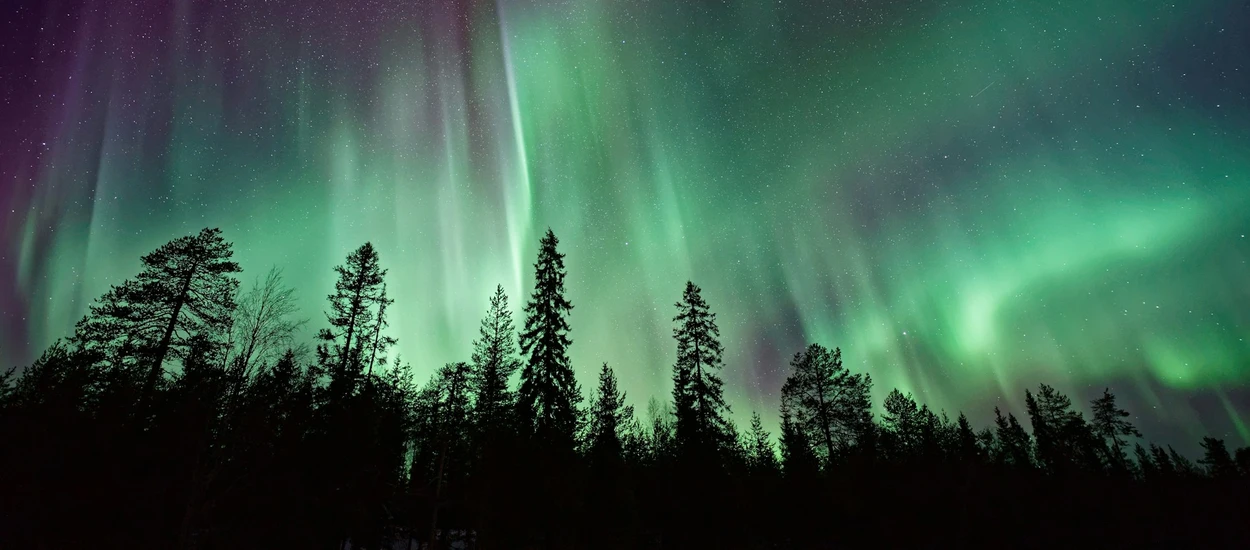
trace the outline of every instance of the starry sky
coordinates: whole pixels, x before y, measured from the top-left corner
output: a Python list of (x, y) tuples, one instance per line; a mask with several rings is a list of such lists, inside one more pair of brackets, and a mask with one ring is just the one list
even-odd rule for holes
[(1047, 381), (1084, 403), (1111, 385), (1149, 438), (1189, 446), (1208, 432), (1242, 446), (1250, 437), (1250, 71), (1250, 6), (1236, 1), (732, 0), (299, 0), (16, 0), (0, 11), (0, 258), (0, 365), (22, 364), (69, 331), (94, 297), (139, 270), (138, 257), (171, 238), (212, 225), (234, 243), (245, 283), (276, 264), (297, 289), (311, 328), (319, 327), (335, 264), (368, 239), (379, 248), (396, 306), (392, 327), (402, 354), (423, 376), (447, 361), (465, 360), (494, 285), (502, 284), (516, 307), (529, 290), (538, 240), (550, 226), (567, 256), (574, 362), (585, 390), (604, 360), (614, 366), (633, 404), (670, 392), (673, 306), (688, 278), (701, 286), (723, 329), (726, 395), (740, 424), (754, 409), (774, 418), (789, 357), (810, 341), (843, 348), (848, 367), (872, 374), (877, 402), (894, 386), (985, 425), (994, 406), (1022, 413), (1023, 389)]

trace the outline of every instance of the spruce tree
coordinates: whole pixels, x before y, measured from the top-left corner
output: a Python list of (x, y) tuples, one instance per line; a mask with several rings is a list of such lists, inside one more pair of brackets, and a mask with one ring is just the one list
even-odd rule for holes
[(225, 339), (233, 313), (238, 282), (232, 275), (242, 270), (233, 260), (231, 244), (223, 239), (219, 229), (205, 228), (197, 234), (174, 239), (141, 258), (143, 269), (137, 276), (113, 287), (90, 307), (88, 315), (77, 324), (73, 341), (81, 349), (98, 353), (118, 366), (140, 366), (146, 370), (143, 394), (147, 399), (163, 373), (163, 365), (168, 357), (183, 358), (189, 350), (192, 339), (198, 335), (210, 340), (214, 354)]
[(576, 382), (567, 351), (571, 341), (568, 336), (569, 328), (567, 317), (573, 307), (564, 295), (564, 255), (557, 251), (558, 239), (549, 228), (540, 245), (538, 259), (535, 265), (535, 288), (523, 310), (526, 315), (525, 325), (520, 337), (521, 352), (526, 361), (521, 373), (521, 381), (517, 397), (517, 416), (525, 431), (560, 448), (573, 449), (579, 414), (577, 406), (581, 399), (580, 390)]
[(378, 254), (370, 242), (366, 243), (348, 255), (345, 264), (334, 267), (338, 278), (335, 284), (335, 292), (329, 295), (330, 309), (326, 314), (330, 327), (319, 332), (318, 337), (321, 342), (317, 348), (318, 362), (330, 376), (329, 396), (333, 400), (342, 399), (352, 394), (365, 366), (365, 352), (378, 327), (373, 324), (377, 310), (390, 302), (384, 291), (384, 278), (387, 271), (380, 267)]
[(840, 349), (830, 350), (818, 344), (810, 344), (803, 352), (797, 353), (791, 362), (792, 372), (782, 387), (782, 399), (789, 407), (796, 428), (804, 432), (827, 468), (842, 450), (848, 450), (872, 425), (870, 401), (871, 378), (865, 374), (852, 374), (842, 365)]
[(1010, 413), (1005, 417), (1001, 414), (1000, 408), (995, 407), (996, 437), (998, 444), (995, 460), (1000, 464), (1020, 469), (1028, 469), (1033, 467), (1031, 455), (1032, 442), (1031, 437), (1023, 428), (1014, 415)]
[(730, 429), (725, 416), (730, 412), (723, 396), (722, 381), (718, 374), (722, 366), (722, 349), (715, 317), (702, 297), (700, 288), (688, 280), (681, 300), (676, 305), (678, 312), (675, 321), (674, 337), (677, 343), (677, 360), (674, 366), (674, 410), (676, 417), (676, 438), (679, 449), (700, 454), (726, 451), (730, 442), (728, 436)]
[(1071, 410), (1071, 399), (1049, 385), (1040, 384), (1037, 396), (1026, 390), (1026, 405), (1030, 418), (1036, 443), (1036, 456), (1040, 465), (1051, 473), (1061, 473), (1075, 469), (1098, 470), (1100, 466), (1095, 435), (1081, 413)]
[(914, 453), (919, 447), (921, 427), (920, 409), (910, 394), (905, 395), (896, 388), (891, 391), (884, 401), (884, 413), (882, 417), (882, 427), (896, 449), (897, 454), (904, 457)]
[(781, 467), (784, 474), (791, 478), (805, 478), (815, 474), (819, 467), (817, 458), (812, 449), (812, 444), (806, 433), (796, 423), (789, 404), (783, 400), (781, 407), (781, 435), (780, 439), (781, 455)]
[(750, 427), (750, 431), (747, 437), (747, 462), (750, 469), (756, 473), (762, 474), (776, 472), (779, 467), (775, 449), (768, 433), (762, 426), (762, 420), (758, 412), (753, 412)]
[(973, 431), (970, 423), (965, 415), (961, 412), (956, 422), (955, 441), (956, 457), (962, 461), (977, 462), (981, 460), (981, 450), (978, 445), (977, 436)]
[(621, 460), (623, 448), (622, 432), (626, 424), (633, 416), (633, 408), (624, 404), (624, 393), (618, 390), (615, 374), (605, 362), (600, 371), (598, 388), (591, 408), (588, 444), (592, 465), (616, 464)]
[(482, 319), (478, 339), (473, 343), (474, 349), (472, 356), (472, 386), (475, 398), (475, 422), (478, 432), (484, 435), (504, 428), (508, 422), (513, 404), (513, 396), (509, 386), (511, 377), (521, 365), (516, 355), (515, 332), (506, 294), (500, 284), (491, 299), (486, 316)]
[(1210, 437), (1204, 437), (1200, 444), (1205, 453), (1199, 463), (1206, 467), (1209, 476), (1216, 479), (1230, 479), (1237, 476), (1237, 467), (1223, 440)]

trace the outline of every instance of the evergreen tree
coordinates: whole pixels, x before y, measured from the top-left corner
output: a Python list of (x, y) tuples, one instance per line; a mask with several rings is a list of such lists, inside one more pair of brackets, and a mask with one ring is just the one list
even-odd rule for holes
[(1192, 478), (1196, 476), (1200, 473), (1197, 467), (1192, 461), (1180, 454), (1168, 444), (1167, 449), (1167, 454), (1174, 470), (1177, 475), (1183, 478)]
[(1200, 444), (1204, 451), (1204, 457), (1198, 462), (1206, 467), (1208, 475), (1217, 479), (1230, 479), (1237, 476), (1237, 467), (1223, 440), (1205, 436)]
[(1124, 450), (1128, 443), (1120, 437), (1141, 437), (1140, 433), (1126, 418), (1130, 415), (1128, 411), (1118, 408), (1115, 396), (1106, 388), (1102, 397), (1092, 401), (1092, 428), (1095, 435), (1105, 442), (1108, 456), (1108, 462), (1114, 467), (1122, 469), (1126, 467), (1127, 459)]
[(588, 443), (590, 457), (593, 464), (614, 464), (621, 460), (623, 450), (622, 433), (629, 419), (633, 417), (633, 408), (624, 404), (624, 393), (618, 390), (616, 377), (610, 367), (605, 362), (600, 371), (598, 388), (591, 409)]
[(748, 467), (756, 473), (770, 473), (778, 471), (779, 465), (775, 449), (768, 433), (762, 426), (762, 420), (758, 412), (753, 412), (747, 442), (746, 454)]
[(787, 402), (783, 400), (781, 407), (781, 436), (780, 441), (782, 470), (785, 475), (792, 478), (804, 478), (814, 475), (819, 468), (818, 459), (813, 451), (811, 442), (805, 431), (798, 426)]
[(1148, 451), (1139, 443), (1135, 443), (1134, 448), (1134, 453), (1137, 465), (1138, 472), (1142, 480), (1152, 481), (1159, 476), (1159, 470), (1152, 459)]
[(388, 306), (395, 301), (387, 297), (386, 287), (384, 283), (376, 301), (377, 311), (372, 327), (372, 334), (368, 336), (367, 344), (369, 356), (366, 371), (366, 377), (371, 377), (375, 366), (382, 367), (386, 366), (388, 360), (386, 353), (389, 348), (397, 343), (397, 339), (382, 333), (389, 325), (386, 314)]
[(319, 332), (318, 337), (322, 343), (318, 345), (317, 352), (319, 363), (330, 375), (329, 397), (333, 400), (343, 399), (353, 393), (364, 369), (364, 352), (367, 348), (366, 343), (375, 331), (374, 321), (376, 308), (390, 303), (384, 292), (384, 278), (387, 271), (380, 267), (378, 254), (370, 242), (366, 243), (348, 255), (345, 264), (334, 267), (338, 278), (335, 284), (335, 292), (329, 295), (330, 309), (326, 314), (330, 327)]
[(232, 260), (231, 244), (222, 238), (220, 230), (205, 228), (197, 234), (174, 239), (141, 258), (143, 269), (136, 277), (115, 286), (90, 306), (88, 315), (77, 324), (73, 341), (81, 349), (97, 353), (119, 366), (143, 366), (146, 370), (143, 395), (149, 397), (163, 373), (163, 365), (168, 357), (183, 358), (188, 352), (192, 338), (198, 335), (211, 339), (214, 353), (229, 329), (238, 281), (231, 276), (242, 269)]
[(896, 453), (901, 456), (907, 456), (916, 451), (920, 444), (921, 422), (920, 409), (910, 394), (905, 395), (896, 388), (887, 396), (884, 402), (884, 413), (882, 417), (882, 426)]
[(1163, 477), (1176, 477), (1180, 474), (1169, 453), (1164, 448), (1152, 443), (1150, 446), (1150, 455), (1152, 458), (1152, 463), (1155, 470)]
[(503, 428), (507, 425), (513, 403), (509, 380), (521, 365), (516, 357), (515, 333), (507, 296), (500, 284), (490, 299), (489, 309), (481, 322), (479, 337), (473, 344), (472, 364), (473, 368), (472, 384), (475, 400), (475, 422), (478, 432), (484, 435)]
[(524, 329), (520, 336), (520, 349), (526, 361), (521, 373), (521, 381), (517, 396), (518, 418), (528, 432), (561, 448), (571, 449), (575, 439), (579, 414), (577, 407), (581, 397), (567, 353), (571, 341), (568, 337), (569, 326), (566, 318), (573, 307), (564, 295), (564, 255), (557, 251), (558, 239), (549, 228), (540, 245), (538, 259), (535, 265), (535, 288), (524, 308), (526, 319)]
[(1011, 412), (1005, 418), (996, 406), (995, 411), (996, 436), (998, 443), (998, 449), (996, 459), (998, 463), (1021, 469), (1032, 468), (1031, 450), (1032, 446), (1031, 438)]
[(969, 462), (977, 462), (981, 460), (982, 453), (978, 443), (977, 435), (973, 431), (970, 423), (965, 415), (961, 412), (956, 422), (955, 439), (955, 455), (959, 460)]
[(1051, 473), (1059, 473), (1074, 469), (1096, 470), (1100, 467), (1095, 436), (1080, 412), (1071, 410), (1071, 399), (1047, 384), (1040, 384), (1037, 396), (1026, 390), (1026, 405), (1033, 427), (1038, 463)]
[(1250, 477), (1250, 447), (1241, 447), (1235, 453), (1235, 460), (1241, 475), (1244, 477)]
[(730, 444), (727, 417), (730, 409), (724, 400), (721, 380), (718, 373), (722, 365), (722, 349), (715, 317), (702, 297), (700, 288), (688, 280), (681, 300), (676, 305), (678, 312), (675, 321), (674, 337), (677, 343), (677, 360), (674, 366), (673, 402), (676, 419), (676, 441), (681, 450), (698, 454), (726, 452)]
[(791, 363), (793, 370), (782, 387), (782, 401), (787, 404), (792, 414), (795, 428), (805, 433), (808, 440), (814, 443), (814, 449), (827, 468), (840, 452), (849, 448), (872, 424), (870, 401), (871, 378), (865, 374), (852, 374), (842, 365), (840, 349), (830, 350), (818, 344), (810, 344), (805, 351), (796, 354)]

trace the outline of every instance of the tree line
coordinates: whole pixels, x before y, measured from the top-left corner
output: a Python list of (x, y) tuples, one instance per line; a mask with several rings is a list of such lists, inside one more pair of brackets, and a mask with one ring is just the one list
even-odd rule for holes
[(1088, 419), (1064, 394), (1045, 384), (1024, 393), (1030, 432), (1014, 414), (997, 410), (991, 426), (977, 430), (962, 412), (954, 420), (896, 389), (887, 395), (879, 418), (872, 412), (872, 377), (845, 368), (840, 349), (813, 343), (794, 355), (781, 394), (779, 435), (769, 434), (758, 411), (744, 431), (733, 423), (720, 376), (723, 349), (715, 316), (698, 286), (688, 281), (676, 304), (672, 395), (637, 413), (605, 362), (588, 397), (574, 378), (563, 256), (550, 229), (540, 241), (532, 291), (522, 307), (519, 326), (502, 286), (492, 295), (468, 361), (447, 364), (419, 386), (388, 331), (387, 274), (373, 245), (365, 243), (334, 268), (337, 278), (312, 347), (297, 340), (307, 320), (298, 318), (294, 292), (274, 269), (241, 291), (231, 246), (216, 228), (172, 240), (141, 259), (142, 270), (96, 299), (69, 338), (51, 345), (32, 365), (0, 375), (0, 547), (239, 548), (813, 548), (866, 545), (1009, 544), (1016, 546), (1099, 540), (1130, 544), (1188, 544), (1246, 536), (1250, 447), (1230, 451), (1222, 439), (1203, 438), (1204, 457), (1194, 462), (1169, 447), (1145, 443), (1109, 389), (1090, 403)]

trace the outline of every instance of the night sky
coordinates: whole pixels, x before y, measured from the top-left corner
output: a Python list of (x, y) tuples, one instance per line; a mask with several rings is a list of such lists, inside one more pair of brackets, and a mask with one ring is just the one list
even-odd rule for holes
[(422, 379), (446, 361), (467, 360), (491, 291), (501, 283), (517, 308), (530, 290), (538, 239), (552, 227), (567, 257), (574, 363), (585, 391), (604, 360), (615, 367), (630, 401), (645, 411), (647, 399), (671, 391), (673, 305), (688, 278), (701, 285), (723, 331), (726, 395), (740, 424), (755, 409), (773, 421), (789, 357), (808, 341), (842, 347), (849, 368), (871, 373), (877, 404), (893, 386), (985, 425), (994, 406), (1022, 413), (1023, 388), (1051, 382), (1083, 405), (1110, 385), (1149, 438), (1192, 449), (1204, 433), (1245, 445), (1250, 437), (1250, 7), (1241, 1), (531, 0), (465, 1), (363, 0), (346, 1), (16, 0), (0, 12), (0, 367), (24, 363), (71, 328), (91, 299), (139, 269), (138, 256), (174, 237), (218, 226), (233, 243), (247, 283), (273, 265), (283, 267), (315, 329), (322, 326), (334, 265), (367, 239), (378, 246), (396, 305), (391, 332)]

